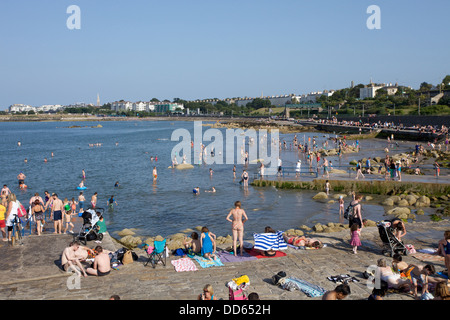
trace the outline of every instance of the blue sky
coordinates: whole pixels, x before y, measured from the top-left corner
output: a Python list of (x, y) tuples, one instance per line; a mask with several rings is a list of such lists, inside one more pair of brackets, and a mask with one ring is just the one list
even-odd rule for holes
[[(102, 103), (123, 99), (131, 101), (180, 98), (188, 100), (200, 98), (254, 97), (259, 95), (300, 94), (327, 89), (338, 89), (350, 86), (351, 81), (367, 84), (371, 79), (376, 82), (396, 82), (416, 88), (424, 81), (437, 85), (450, 71), (450, 26), (447, 15), (450, 10), (450, 0), (419, 1), (415, 0), (339, 0), (240, 0), (166, 0), (162, 1), (144, 0), (123, 1), (115, 0), (53, 0), (41, 1), (1, 0), (0, 5), (0, 111), (12, 104), (21, 103), (36, 106), (44, 104), (68, 104), (78, 102), (94, 103), (98, 92)], [(365, 24), (370, 15), (366, 11), (370, 5), (378, 5), (381, 10), (381, 30), (369, 30)], [(81, 30), (69, 30), (65, 23), (70, 16), (66, 11), (70, 5), (78, 5), (81, 11)]]

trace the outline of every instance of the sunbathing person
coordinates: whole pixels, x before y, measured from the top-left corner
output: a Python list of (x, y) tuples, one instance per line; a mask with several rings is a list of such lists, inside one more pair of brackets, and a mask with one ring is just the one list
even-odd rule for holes
[(286, 242), (289, 244), (296, 246), (303, 247), (317, 248), (321, 248), (324, 246), (323, 245), (320, 240), (313, 238), (307, 238), (304, 236), (300, 236), (292, 235), (284, 233), (283, 236)]
[(80, 258), (77, 258), (75, 253), (79, 250), (79, 243), (76, 241), (70, 243), (68, 247), (64, 249), (64, 250), (61, 257), (61, 263), (62, 267), (65, 271), (69, 271), (71, 270), (75, 272), (79, 276), (81, 276), (80, 270), (82, 272), (84, 277), (88, 277), (87, 276), (86, 272), (79, 259)]
[(403, 291), (409, 291), (410, 289), (410, 280), (406, 278), (401, 278), (400, 274), (398, 273), (394, 273), (392, 269), (392, 268), (387, 266), (386, 263), (385, 259), (379, 259), (377, 262), (378, 270), (380, 277), (381, 281), (386, 281), (388, 284), (389, 288), (392, 288)]

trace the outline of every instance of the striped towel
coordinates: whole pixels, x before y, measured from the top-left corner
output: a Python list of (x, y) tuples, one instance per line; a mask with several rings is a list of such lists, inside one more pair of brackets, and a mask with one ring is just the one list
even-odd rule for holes
[(284, 240), (283, 235), (282, 237), (283, 231), (279, 231), (276, 233), (266, 233), (256, 234), (258, 233), (253, 234), (255, 242), (254, 248), (257, 249), (265, 251), (272, 250), (286, 250), (287, 248), (287, 244)]

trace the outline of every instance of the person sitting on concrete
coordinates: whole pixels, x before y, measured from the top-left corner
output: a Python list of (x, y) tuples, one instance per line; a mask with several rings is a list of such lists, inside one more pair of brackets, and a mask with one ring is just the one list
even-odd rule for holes
[(109, 255), (103, 249), (101, 246), (97, 246), (94, 250), (96, 254), (93, 265), (92, 267), (87, 269), (86, 271), (89, 275), (104, 276), (109, 274), (111, 270), (111, 265)]

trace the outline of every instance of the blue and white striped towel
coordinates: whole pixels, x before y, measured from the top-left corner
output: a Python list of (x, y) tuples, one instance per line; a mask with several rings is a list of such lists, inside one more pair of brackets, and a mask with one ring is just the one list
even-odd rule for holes
[(276, 233), (263, 233), (259, 234), (255, 233), (253, 234), (255, 242), (254, 248), (257, 249), (266, 251), (269, 250), (286, 250), (287, 248), (287, 244), (284, 239), (282, 233), (283, 235), (283, 231), (279, 231)]

